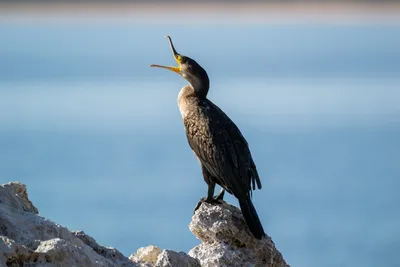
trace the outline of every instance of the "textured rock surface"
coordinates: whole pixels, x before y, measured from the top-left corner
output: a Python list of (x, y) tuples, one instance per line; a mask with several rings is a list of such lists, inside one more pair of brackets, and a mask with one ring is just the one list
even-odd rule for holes
[(212, 205), (204, 202), (195, 213), (189, 226), (190, 229), (196, 237), (202, 241), (202, 243), (189, 251), (189, 255), (196, 259), (200, 260), (201, 266), (255, 266), (284, 267), (288, 266), (284, 260), (280, 252), (276, 249), (274, 244), (270, 237), (266, 236), (261, 240), (255, 239), (250, 232), (243, 218), (241, 211), (237, 208), (224, 202), (222, 205)]
[(161, 249), (155, 246), (151, 245), (151, 246), (139, 248), (136, 253), (137, 254), (133, 254), (128, 258), (132, 261), (136, 263), (140, 266), (153, 266), (157, 261), (158, 255), (160, 255), (162, 251)]
[(190, 267), (200, 267), (200, 264), (198, 260), (191, 257), (183, 252), (177, 252), (169, 250), (163, 250), (163, 251), (159, 248), (155, 246), (149, 246), (142, 248), (138, 249), (137, 253), (130, 256), (129, 259), (136, 263), (139, 266), (144, 267), (148, 267), (152, 266), (157, 267), (171, 267), (175, 266)]
[(4, 185), (0, 185), (0, 266), (89, 266), (136, 266), (131, 261), (116, 250), (112, 248), (105, 248), (99, 245), (90, 237), (81, 232), (72, 233), (68, 229), (57, 224), (38, 215), (38, 211), (31, 202), (28, 197), (25, 185), (18, 183), (9, 183)]
[(221, 205), (212, 205), (204, 202), (193, 216), (189, 228), (202, 243), (191, 250), (189, 254), (167, 250), (152, 246), (141, 248), (128, 259), (117, 250), (99, 245), (93, 238), (80, 231), (71, 232), (66, 228), (38, 215), (38, 211), (28, 198), (25, 185), (15, 182), (0, 186), (0, 267), (7, 266), (53, 267), (58, 266), (83, 266), (87, 267), (96, 266), (115, 266), (168, 267), (178, 266), (189, 267), (212, 266), (253, 266), (284, 267), (288, 266), (275, 246), (270, 237), (267, 236), (261, 240), (254, 239), (247, 227), (239, 209), (225, 203)]

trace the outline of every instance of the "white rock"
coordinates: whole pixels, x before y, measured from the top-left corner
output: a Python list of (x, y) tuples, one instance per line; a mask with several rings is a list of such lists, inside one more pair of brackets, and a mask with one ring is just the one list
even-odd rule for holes
[(241, 212), (238, 208), (224, 203), (220, 205), (212, 205), (204, 202), (195, 213), (189, 226), (193, 234), (203, 242), (188, 253), (165, 250), (152, 246), (141, 248), (128, 259), (116, 249), (99, 245), (93, 238), (87, 235), (82, 231), (71, 232), (66, 228), (38, 215), (38, 211), (28, 198), (26, 186), (17, 182), (0, 185), (0, 266), (59, 267), (75, 266), (90, 267), (114, 267), (118, 266), (127, 267), (135, 266), (148, 267), (166, 267), (181, 266), (185, 267), (214, 266), (252, 266), (289, 267), (286, 263), (268, 235), (261, 240), (255, 239), (249, 231)]
[(72, 233), (68, 229), (38, 215), (38, 211), (29, 200), (25, 185), (16, 182), (0, 185), (0, 264), (4, 266), (81, 266), (89, 267), (94, 266), (136, 266), (131, 261), (116, 250), (112, 248), (105, 248), (100, 246), (90, 237), (81, 232)]
[(198, 260), (191, 257), (183, 252), (177, 252), (170, 250), (163, 250), (163, 251), (159, 248), (155, 246), (149, 246), (147, 247), (139, 248), (136, 254), (132, 254), (129, 258), (131, 260), (139, 266), (142, 267), (148, 267), (152, 266), (157, 267), (171, 267), (175, 266), (190, 267), (200, 267), (200, 264)]
[(200, 263), (198, 260), (191, 257), (190, 256), (183, 252), (177, 252), (170, 250), (163, 250), (163, 251), (158, 257), (155, 267), (172, 267), (176, 266), (187, 267), (200, 267)]
[(159, 255), (161, 254), (162, 250), (158, 247), (151, 245), (150, 246), (139, 248), (136, 253), (137, 254), (133, 254), (128, 258), (132, 261), (136, 263), (140, 266), (151, 266), (155, 264), (156, 264)]
[(133, 265), (132, 262), (116, 249), (111, 247), (105, 247), (98, 244), (93, 238), (86, 234), (82, 231), (75, 231), (74, 230), (73, 235), (77, 237), (82, 241), (88, 246), (93, 249), (96, 253), (110, 260), (119, 266), (127, 267)]
[(257, 266), (284, 267), (288, 266), (280, 253), (276, 248), (270, 237), (266, 236), (261, 240), (255, 239), (250, 232), (245, 222), (240, 209), (224, 202), (222, 205), (214, 205), (207, 203), (203, 203), (195, 213), (189, 226), (194, 235), (203, 242), (188, 252), (190, 256), (199, 260), (202, 266)]
[(119, 266), (98, 254), (89, 247), (87, 246), (83, 246), (81, 247), (73, 245), (67, 241), (59, 238), (55, 238), (46, 241), (42, 241), (38, 247), (33, 254), (34, 262), (39, 263), (43, 265), (55, 266), (82, 266), (93, 267), (97, 266), (101, 267), (110, 266)]

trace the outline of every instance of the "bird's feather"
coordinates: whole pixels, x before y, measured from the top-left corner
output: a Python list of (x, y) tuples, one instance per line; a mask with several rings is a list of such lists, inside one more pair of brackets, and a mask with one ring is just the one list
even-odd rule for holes
[(217, 180), (215, 182), (237, 197), (241, 197), (248, 196), (251, 190), (255, 188), (255, 183), (261, 189), (261, 183), (247, 143), (245, 139), (238, 128), (225, 113), (208, 99), (194, 99), (199, 102), (194, 105), (197, 110), (192, 110), (191, 115), (184, 118), (184, 122), (187, 138), (190, 146), (201, 162), (209, 172)]

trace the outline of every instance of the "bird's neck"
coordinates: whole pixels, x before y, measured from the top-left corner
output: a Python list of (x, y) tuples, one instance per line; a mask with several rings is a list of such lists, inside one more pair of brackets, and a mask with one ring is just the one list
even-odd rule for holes
[(180, 105), (185, 102), (190, 98), (192, 97), (196, 97), (196, 94), (194, 88), (190, 85), (188, 85), (184, 87), (180, 90), (178, 97), (178, 105)]
[(189, 75), (184, 77), (190, 84), (189, 88), (184, 87), (184, 89), (190, 91), (194, 93), (197, 98), (202, 99), (206, 98), (209, 90), (209, 81), (207, 76), (207, 79), (201, 79), (195, 76)]

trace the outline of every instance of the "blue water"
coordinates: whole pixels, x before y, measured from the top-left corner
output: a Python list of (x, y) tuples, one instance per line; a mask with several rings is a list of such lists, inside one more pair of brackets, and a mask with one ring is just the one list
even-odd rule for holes
[(148, 69), (150, 63), (174, 64), (167, 42), (162, 36), (167, 33), (171, 35), (179, 52), (194, 58), (206, 68), (211, 79), (210, 98), (226, 111), (242, 130), (249, 143), (263, 182), (263, 189), (254, 193), (254, 202), (266, 230), (291, 266), (399, 266), (400, 230), (399, 194), (400, 180), (400, 27), (395, 25), (353, 25), (275, 24), (239, 26), (175, 25), (105, 23), (29, 22), (2, 21), (0, 28), (0, 171), (0, 183), (17, 180), (27, 184), (30, 197), (42, 215), (72, 229), (83, 229), (103, 245), (116, 247), (128, 256), (142, 246), (153, 244), (165, 248), (187, 251), (199, 243), (188, 229), (194, 205), (207, 192), (198, 164), (186, 141), (176, 102), (177, 92), (186, 83), (180, 77), (162, 70)]

